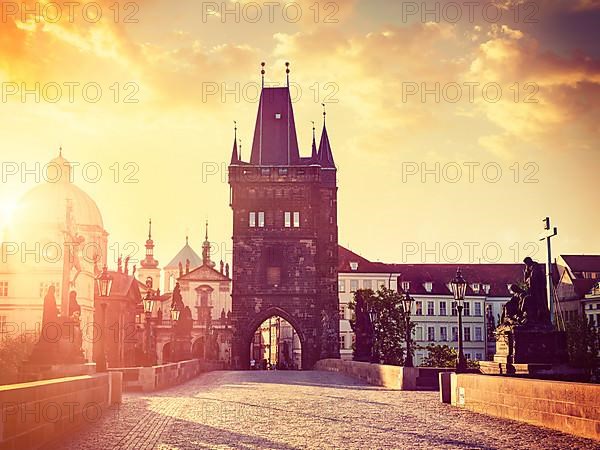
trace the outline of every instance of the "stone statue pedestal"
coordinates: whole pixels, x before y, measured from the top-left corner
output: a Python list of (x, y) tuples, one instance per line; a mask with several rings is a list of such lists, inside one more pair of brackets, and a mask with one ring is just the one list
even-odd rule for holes
[(494, 362), (513, 364), (529, 364), (533, 363), (542, 364), (562, 364), (567, 363), (568, 359), (566, 336), (565, 332), (557, 331), (547, 328), (527, 327), (529, 328), (513, 326), (515, 327), (499, 327), (496, 332), (496, 352), (494, 358)]
[(568, 366), (568, 358), (566, 336), (565, 332), (556, 331), (548, 327), (501, 326), (496, 331), (496, 352), (493, 361), (480, 361), (480, 371), (485, 374), (496, 375), (511, 375), (535, 378), (580, 380), (584, 375), (583, 371)]

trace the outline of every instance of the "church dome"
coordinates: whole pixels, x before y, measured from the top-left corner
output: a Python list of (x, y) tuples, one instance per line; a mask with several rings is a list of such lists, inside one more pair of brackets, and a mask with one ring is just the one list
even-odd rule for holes
[(81, 189), (73, 183), (73, 178), (71, 174), (71, 167), (66, 159), (61, 154), (50, 162), (47, 167), (46, 180), (26, 193), (19, 202), (19, 209), (14, 223), (18, 226), (53, 226), (65, 223), (67, 200), (71, 200), (73, 211), (73, 218), (79, 227), (103, 229), (103, 221), (99, 208), (93, 199)]

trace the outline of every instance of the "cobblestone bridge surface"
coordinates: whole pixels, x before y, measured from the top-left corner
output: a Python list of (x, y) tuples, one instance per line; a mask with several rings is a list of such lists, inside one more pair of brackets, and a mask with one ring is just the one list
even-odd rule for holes
[(284, 449), (438, 449), (599, 449), (598, 443), (549, 430), (461, 410), (439, 402), (437, 393), (396, 391), (365, 385), (359, 381), (329, 372), (252, 371), (248, 372), (214, 372), (205, 374), (183, 385), (153, 394), (126, 394), (122, 405), (117, 409), (107, 411), (98, 421), (83, 428), (49, 449), (89, 450), (108, 449)]

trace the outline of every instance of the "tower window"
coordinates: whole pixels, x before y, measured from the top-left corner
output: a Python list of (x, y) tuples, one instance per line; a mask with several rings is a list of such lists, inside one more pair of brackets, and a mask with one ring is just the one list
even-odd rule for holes
[(249, 227), (256, 227), (256, 212), (250, 212), (249, 215)]
[(0, 281), (0, 297), (7, 297), (8, 295), (8, 281)]
[(258, 227), (262, 227), (261, 228), (265, 226), (265, 212), (261, 212), (258, 212)]
[(261, 228), (265, 226), (265, 213), (261, 211), (257, 212), (253, 211), (249, 213), (249, 227), (253, 228), (256, 227), (261, 227)]
[(293, 215), (293, 225), (295, 228), (299, 228), (300, 226), (300, 213), (298, 212), (294, 212)]

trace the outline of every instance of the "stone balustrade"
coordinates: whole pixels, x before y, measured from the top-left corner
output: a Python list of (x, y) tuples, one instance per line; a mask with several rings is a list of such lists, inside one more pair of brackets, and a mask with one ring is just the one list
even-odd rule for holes
[(315, 366), (315, 370), (323, 370), (343, 373), (362, 380), (370, 384), (398, 390), (436, 390), (439, 388), (438, 373), (443, 372), (449, 372), (454, 369), (439, 368), (407, 367), (378, 364), (337, 359), (324, 359), (317, 362)]
[(583, 383), (471, 374), (451, 374), (450, 379), (450, 399), (452, 405), (493, 416), (520, 421), (557, 430), (579, 436), (600, 440), (600, 385)]
[(102, 416), (104, 410), (111, 405), (121, 401), (121, 373), (105, 374), (86, 375), (45, 380), (0, 386), (0, 448), (8, 450), (36, 449), (48, 443), (59, 439), (67, 433), (82, 425), (97, 422)]
[(205, 372), (224, 369), (223, 363), (217, 362), (208, 362), (197, 359), (184, 361), (153, 366), (143, 367), (109, 368), (109, 372), (119, 372), (123, 374), (123, 387), (124, 391), (135, 391), (150, 392), (181, 384)]

